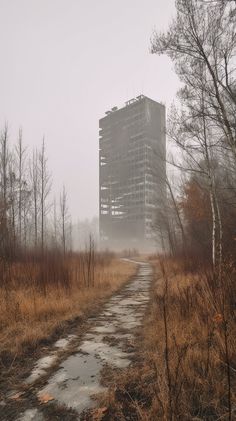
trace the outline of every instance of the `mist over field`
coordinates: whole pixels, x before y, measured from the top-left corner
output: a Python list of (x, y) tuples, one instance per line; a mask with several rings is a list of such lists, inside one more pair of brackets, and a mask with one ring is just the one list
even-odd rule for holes
[(236, 416), (236, 199), (236, 2), (232, 0), (133, 0), (116, 2), (112, 0), (0, 0), (0, 219), (0, 419), (4, 421), (119, 421), (123, 420), (146, 421), (234, 420)]
[(105, 0), (100, 1), (70, 0), (33, 1), (27, 0), (1, 0), (0, 26), (1, 30), (0, 46), (4, 63), (0, 70), (0, 89), (1, 93), (0, 112), (0, 127), (8, 121), (10, 138), (13, 143), (17, 138), (19, 127), (22, 127), (24, 143), (30, 147), (39, 147), (44, 135), (50, 169), (53, 175), (54, 191), (57, 196), (63, 183), (67, 188), (70, 211), (74, 222), (78, 219), (92, 218), (98, 215), (98, 121), (109, 107), (120, 106), (129, 99), (142, 93), (158, 101), (163, 101), (169, 106), (173, 100), (179, 83), (169, 60), (163, 57), (152, 56), (149, 52), (150, 45), (149, 41), (153, 28), (164, 29), (174, 12), (174, 0), (167, 0), (163, 8), (156, 0), (150, 0), (145, 4), (141, 1), (130, 0), (128, 4), (123, 0), (118, 3)]

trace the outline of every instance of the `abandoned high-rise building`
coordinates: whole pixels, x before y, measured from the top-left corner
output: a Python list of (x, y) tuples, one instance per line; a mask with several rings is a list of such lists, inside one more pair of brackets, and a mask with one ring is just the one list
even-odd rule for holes
[(126, 102), (125, 106), (119, 109), (115, 107), (106, 112), (106, 116), (100, 119), (99, 124), (100, 131), (99, 148), (99, 195), (100, 207), (99, 212), (101, 247), (150, 249), (153, 245), (155, 220), (158, 207), (162, 206), (165, 199), (166, 191), (165, 183), (166, 165), (165, 106), (141, 95)]

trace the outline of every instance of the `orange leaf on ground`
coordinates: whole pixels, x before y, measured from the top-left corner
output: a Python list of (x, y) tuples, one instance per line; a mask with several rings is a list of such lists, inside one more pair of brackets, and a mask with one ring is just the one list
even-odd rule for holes
[(55, 399), (54, 398), (54, 397), (49, 394), (45, 393), (45, 394), (40, 395), (38, 398), (41, 404), (42, 403), (47, 403)]
[(92, 420), (95, 421), (102, 421), (102, 420), (105, 415), (107, 411), (107, 407), (101, 407), (103, 408), (98, 408), (92, 411)]
[(223, 318), (222, 314), (218, 313), (214, 316), (213, 320), (215, 323), (220, 324), (223, 322)]
[(15, 394), (10, 396), (10, 399), (15, 400), (19, 400), (24, 393), (25, 392), (19, 392), (15, 393)]

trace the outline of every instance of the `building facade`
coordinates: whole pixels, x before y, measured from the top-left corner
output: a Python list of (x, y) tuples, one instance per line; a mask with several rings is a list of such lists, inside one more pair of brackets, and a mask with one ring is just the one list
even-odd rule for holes
[(166, 165), (165, 106), (141, 95), (126, 102), (124, 107), (119, 109), (115, 107), (106, 112), (106, 116), (99, 120), (99, 200), (100, 204), (99, 209), (100, 241), (102, 247), (111, 247), (115, 249), (131, 248), (146, 249), (153, 246), (155, 218), (158, 207), (163, 205), (166, 193), (165, 181)]

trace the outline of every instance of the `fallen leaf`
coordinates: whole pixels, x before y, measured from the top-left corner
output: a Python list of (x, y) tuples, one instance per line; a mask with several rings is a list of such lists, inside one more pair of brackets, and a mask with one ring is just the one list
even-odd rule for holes
[(101, 407), (103, 408), (98, 408), (92, 411), (92, 420), (95, 421), (102, 421), (102, 420), (108, 409), (107, 407)]
[(213, 320), (215, 323), (220, 324), (223, 322), (223, 318), (222, 314), (218, 313), (214, 316)]
[(15, 393), (15, 394), (10, 396), (10, 399), (15, 400), (19, 400), (24, 393), (25, 392), (19, 392)]
[(42, 395), (38, 396), (38, 398), (41, 404), (42, 403), (47, 403), (55, 399), (54, 398), (54, 397), (49, 394), (45, 393), (46, 394), (40, 394)]

